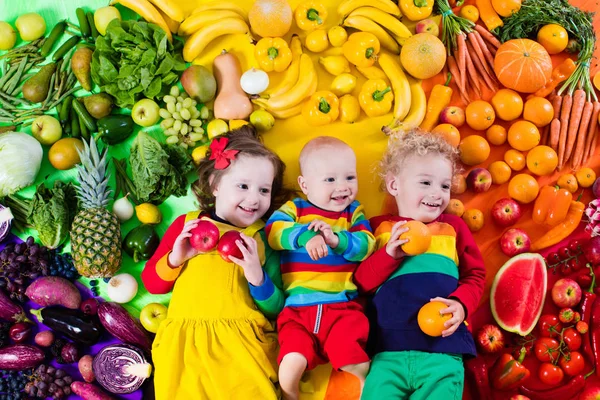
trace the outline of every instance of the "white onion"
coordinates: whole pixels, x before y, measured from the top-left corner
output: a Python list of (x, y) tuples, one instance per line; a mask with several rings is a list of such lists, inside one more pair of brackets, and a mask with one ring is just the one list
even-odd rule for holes
[(119, 199), (114, 202), (113, 207), (113, 212), (118, 218), (122, 223), (132, 218), (135, 211), (133, 206), (129, 200), (128, 200), (126, 196)]
[(111, 300), (117, 303), (126, 303), (132, 300), (136, 296), (138, 289), (138, 284), (135, 278), (132, 275), (125, 273), (114, 275), (107, 284), (107, 294)]
[(242, 75), (240, 79), (240, 84), (242, 88), (247, 94), (254, 95), (258, 94), (266, 90), (269, 85), (269, 78), (268, 74), (264, 71), (255, 68), (251, 68)]

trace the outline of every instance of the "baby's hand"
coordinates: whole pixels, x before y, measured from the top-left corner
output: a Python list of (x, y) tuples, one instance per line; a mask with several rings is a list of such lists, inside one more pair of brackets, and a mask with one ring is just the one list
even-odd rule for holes
[(334, 250), (339, 244), (339, 238), (332, 230), (330, 225), (323, 221), (319, 220), (313, 220), (309, 225), (308, 230), (312, 230), (316, 232), (320, 232), (324, 239), (326, 244), (330, 246)]
[(320, 235), (316, 235), (307, 242), (305, 246), (307, 252), (312, 260), (316, 261), (328, 255), (328, 249), (324, 237)]
[(442, 333), (442, 337), (447, 337), (454, 333), (463, 322), (465, 318), (465, 311), (462, 304), (456, 300), (443, 298), (441, 297), (437, 297), (429, 301), (438, 301), (443, 303), (447, 305), (448, 307), (440, 311), (441, 314), (452, 314), (452, 317), (443, 324), (446, 329)]
[(187, 222), (182, 231), (176, 239), (174, 243), (173, 248), (168, 258), (169, 264), (174, 267), (178, 267), (188, 260), (195, 256), (201, 252), (192, 247), (189, 240), (192, 235), (190, 231), (198, 227), (199, 219), (195, 219)]
[(396, 260), (403, 258), (406, 254), (401, 247), (404, 244), (408, 242), (408, 239), (399, 239), (400, 235), (408, 231), (409, 229), (405, 227), (406, 221), (398, 221), (392, 228), (391, 235), (389, 240), (386, 245), (386, 252), (388, 255)]
[(230, 255), (229, 259), (236, 264), (241, 266), (244, 271), (245, 276), (248, 282), (254, 286), (259, 286), (263, 284), (264, 279), (263, 272), (258, 253), (258, 248), (256, 240), (241, 233), (240, 236), (242, 240), (237, 240), (236, 244), (242, 253), (243, 257), (240, 259)]

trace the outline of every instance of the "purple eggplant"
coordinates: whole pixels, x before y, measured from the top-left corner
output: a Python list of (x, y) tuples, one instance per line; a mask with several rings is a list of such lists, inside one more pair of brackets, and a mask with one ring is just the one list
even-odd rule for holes
[(100, 338), (102, 332), (102, 328), (95, 318), (87, 316), (78, 310), (74, 310), (58, 306), (52, 306), (39, 309), (30, 309), (31, 314), (36, 316), (39, 321), (51, 329), (64, 335), (75, 341), (83, 344), (90, 345), (97, 343)]
[(0, 349), (0, 370), (16, 370), (18, 371), (36, 367), (44, 361), (45, 355), (41, 349), (35, 346), (20, 344), (12, 345)]
[(144, 329), (139, 322), (130, 315), (124, 307), (117, 303), (111, 302), (99, 303), (98, 310), (98, 316), (102, 324), (107, 331), (118, 339), (126, 343), (138, 346), (145, 351), (150, 352), (152, 341), (149, 337)]
[(14, 303), (12, 301), (1, 289), (0, 291), (0, 319), (13, 322), (31, 322), (25, 315), (23, 308), (21, 306)]

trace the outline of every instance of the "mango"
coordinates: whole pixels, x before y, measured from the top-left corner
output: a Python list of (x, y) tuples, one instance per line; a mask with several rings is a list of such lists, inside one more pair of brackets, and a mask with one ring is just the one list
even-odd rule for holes
[(183, 73), (180, 81), (184, 89), (189, 96), (201, 103), (205, 103), (210, 101), (215, 97), (217, 86), (216, 81), (212, 73), (205, 67), (201, 65), (192, 65), (186, 69)]

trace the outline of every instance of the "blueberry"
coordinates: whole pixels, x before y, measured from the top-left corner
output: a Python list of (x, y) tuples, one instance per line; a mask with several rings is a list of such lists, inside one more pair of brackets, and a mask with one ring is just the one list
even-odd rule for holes
[(98, 285), (98, 281), (94, 279), (95, 280), (90, 280), (90, 282), (89, 282), (92, 287), (96, 287)]

